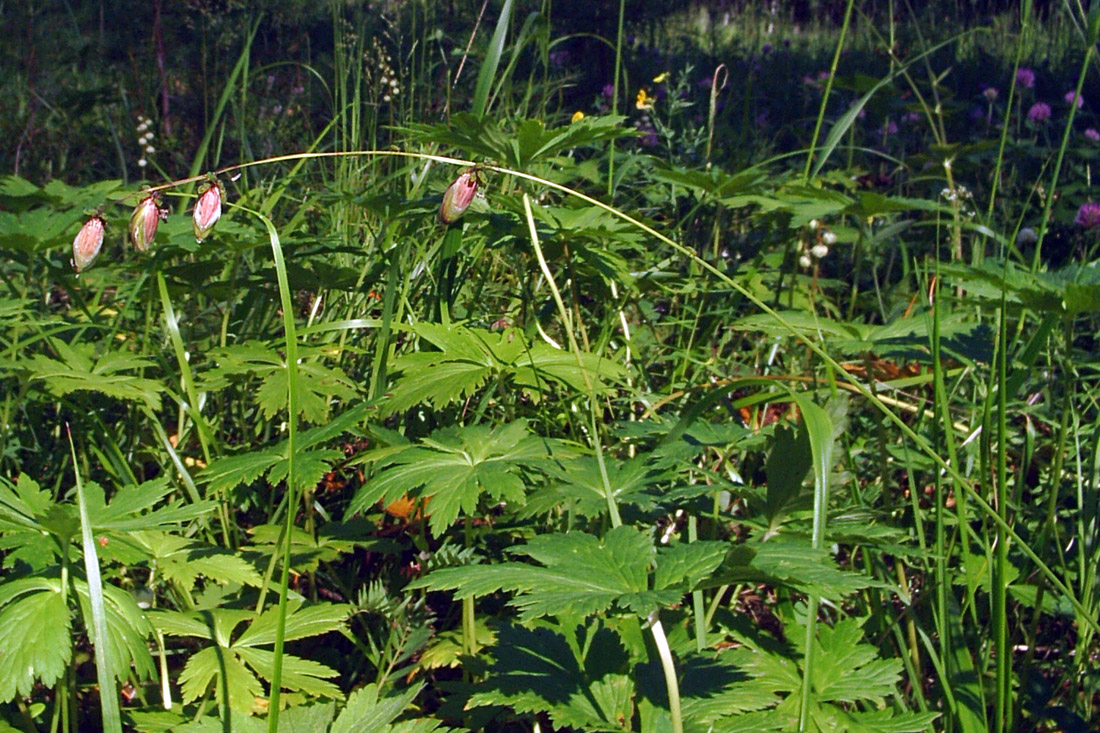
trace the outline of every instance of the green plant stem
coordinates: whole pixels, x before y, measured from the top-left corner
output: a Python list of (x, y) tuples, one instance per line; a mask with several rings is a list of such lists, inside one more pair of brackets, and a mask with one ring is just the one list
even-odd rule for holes
[(269, 701), (268, 727), (269, 733), (277, 733), (286, 624), (288, 594), (294, 521), (297, 503), (297, 427), (299, 404), (297, 335), (294, 319), (294, 310), (279, 236), (272, 221), (258, 212), (252, 211), (254, 215), (261, 219), (267, 229), (275, 265), (283, 314), (285, 356), (288, 384), (287, 442), (286, 515), (281, 537), (283, 553), (275, 640), (273, 653), (274, 658)]
[[(1072, 102), (1069, 106), (1069, 112), (1058, 151), (1049, 189), (1045, 198), (1042, 217), (1031, 265), (1032, 272), (1037, 271), (1039, 267), (1042, 247), (1046, 234), (1059, 180), (1061, 168), (1072, 130), (1074, 119), (1078, 105)], [(1076, 99), (1080, 99), (1082, 90), (1089, 66), (1096, 51), (1097, 37), (1100, 30), (1100, 6), (1094, 6), (1090, 14), (1088, 40), (1084, 59), (1082, 61), (1075, 90)]]
[[(705, 616), (703, 590), (693, 590), (692, 595), (692, 602), (696, 641), (696, 651), (702, 653), (706, 647), (707, 627)], [(688, 533), (689, 544), (698, 540), (697, 517), (692, 513), (688, 520)]]
[(843, 48), (854, 5), (854, 0), (848, 0), (844, 17), (830, 67), (830, 71), (820, 105), (816, 122), (803, 173), (803, 182), (808, 183), (810, 175), (827, 108), (828, 103), (839, 63), (839, 58)]
[[(618, 108), (622, 54), (622, 46), (624, 27), (624, 20), (626, 0), (619, 0), (618, 17), (613, 78), (612, 110), (611, 114), (614, 116), (618, 114)], [(614, 191), (614, 168), (616, 147), (614, 138), (608, 142), (608, 186), (607, 193), (609, 197), (613, 197)]]
[[(1008, 641), (1007, 592), (1009, 564), (1008, 555), (1009, 541), (1000, 525), (997, 530), (991, 603), (993, 614), (993, 628), (996, 659), (996, 712), (995, 725), (997, 732), (1011, 729), (1011, 678), (1012, 662)], [(995, 455), (996, 485), (994, 486), (998, 516), (1007, 524), (1008, 518), (1007, 461), (1007, 326), (1007, 294), (1003, 290), (999, 318), (998, 348), (996, 353), (997, 417), (996, 429), (997, 451)]]

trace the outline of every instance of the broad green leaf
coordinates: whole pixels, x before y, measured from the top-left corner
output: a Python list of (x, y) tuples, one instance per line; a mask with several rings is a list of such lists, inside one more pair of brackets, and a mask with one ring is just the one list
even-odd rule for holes
[(530, 434), (526, 422), (521, 420), (494, 428), (477, 425), (444, 429), (435, 433), (420, 444), (404, 446), (397, 450), (386, 450), (376, 464), (378, 472), (358, 491), (348, 507), (348, 515), (363, 511), (380, 500), (388, 504), (405, 495), (431, 498), (430, 527), (439, 535), (461, 515), (472, 516), (478, 513), (479, 500), (483, 494), (495, 500), (522, 504), (526, 491), (525, 476), (552, 455), (555, 444)]
[(91, 523), (96, 530), (110, 530), (121, 532), (170, 526), (191, 520), (213, 510), (215, 506), (213, 502), (206, 501), (184, 505), (177, 503), (147, 512), (176, 488), (162, 478), (138, 484), (123, 485), (115, 494), (108, 505), (104, 503), (104, 490), (94, 482), (88, 482), (85, 486)]
[[(332, 632), (344, 627), (351, 607), (343, 604), (322, 603), (303, 607), (301, 600), (288, 600), (284, 640), (290, 641)], [(233, 647), (250, 647), (274, 644), (278, 615), (278, 607), (270, 607), (234, 642)]]
[[(243, 378), (256, 377), (261, 380), (255, 392), (257, 403), (268, 419), (286, 410), (288, 395), (287, 369), (282, 355), (273, 348), (256, 341), (250, 341), (243, 344), (214, 350), (211, 355), (219, 365), (206, 373), (201, 386), (204, 390), (220, 390)], [(338, 368), (325, 365), (319, 360), (329, 355), (323, 348), (299, 346), (299, 358), (297, 384), (299, 392), (301, 416), (305, 421), (317, 423), (327, 418), (330, 406), (336, 400), (349, 400), (357, 394), (357, 386)]]
[(179, 583), (189, 591), (193, 590), (196, 582), (200, 576), (222, 583), (232, 583), (257, 587), (262, 584), (262, 577), (253, 565), (235, 552), (221, 548), (190, 541), (178, 535), (156, 531), (132, 532), (129, 538), (147, 552), (165, 578)]
[[(284, 653), (282, 661), (281, 684), (283, 689), (302, 692), (311, 695), (333, 699), (343, 699), (343, 695), (338, 687), (325, 679), (338, 676), (338, 672), (322, 664)], [(274, 654), (270, 651), (236, 645), (232, 649), (235, 654), (257, 672), (262, 678), (271, 680), (274, 669)]]
[(696, 584), (711, 574), (723, 561), (729, 549), (729, 543), (716, 541), (698, 541), (691, 543), (676, 543), (658, 548), (658, 559), (654, 577), (654, 588), (659, 589), (677, 588), (684, 592), (690, 591)]
[(607, 628), (577, 629), (578, 635), (589, 635), (583, 646), (586, 655), (578, 656), (563, 634), (547, 628), (526, 629), (518, 626), (506, 626), (498, 633), (498, 641), (491, 653), (495, 660), (489, 674), (469, 700), (467, 706), (506, 705), (519, 712), (533, 713), (548, 712), (555, 726), (587, 731), (629, 731), (633, 708), (634, 683), (630, 675), (629, 656), (615, 634)]
[(608, 393), (607, 381), (620, 381), (626, 376), (622, 366), (589, 353), (580, 353), (580, 366), (575, 354), (554, 348), (542, 342), (529, 343), (521, 330), (507, 329), (499, 333), (456, 325), (419, 323), (409, 328), (419, 336), (439, 348), (439, 352), (421, 351), (401, 356), (394, 360), (393, 371), (399, 375), (389, 389), (389, 397), (380, 409), (383, 416), (402, 411), (421, 403), (429, 403), (438, 408), (471, 396), (491, 378), (513, 381), (534, 398), (546, 393), (551, 385), (564, 386), (578, 392), (587, 392), (586, 378), (600, 394)]
[(394, 722), (411, 704), (422, 688), (418, 685), (396, 694), (382, 697), (376, 684), (370, 683), (351, 694), (344, 709), (333, 723), (328, 733), (359, 733), (367, 731), (374, 733), (432, 733), (436, 731), (446, 732), (453, 729), (441, 727), (441, 722), (428, 719), (417, 719)]
[(205, 695), (211, 684), (214, 683), (214, 699), (220, 707), (227, 705), (234, 710), (246, 713), (255, 711), (264, 696), (264, 689), (256, 675), (246, 668), (232, 651), (223, 647), (211, 646), (191, 655), (179, 676), (182, 701), (187, 702), (194, 701)]
[[(803, 489), (803, 483), (812, 466), (812, 458), (808, 435), (804, 426), (800, 427), (796, 433), (792, 428), (782, 426), (776, 430), (774, 442), (765, 466), (767, 485), (767, 503), (765, 509), (772, 530), (777, 529), (784, 515), (795, 508), (803, 508), (810, 496)], [(801, 498), (802, 502), (796, 503)]]
[(849, 594), (867, 587), (885, 587), (883, 583), (866, 576), (838, 569), (827, 551), (813, 549), (808, 538), (781, 533), (764, 542), (755, 541), (734, 547), (713, 576), (700, 584), (704, 588), (748, 582), (763, 582), (784, 586), (832, 600), (839, 601)]
[(60, 582), (34, 577), (10, 581), (0, 585), (0, 702), (9, 702), (17, 696), (29, 697), (37, 681), (51, 688), (63, 675), (71, 659), (70, 614), (61, 594)]
[(548, 616), (566, 614), (592, 614), (605, 611), (615, 606), (644, 616), (657, 607), (678, 603), (685, 593), (681, 590), (649, 590), (649, 567), (655, 551), (649, 537), (626, 525), (613, 529), (601, 540), (591, 535), (578, 532), (537, 536), (526, 545), (510, 550), (513, 555), (525, 555), (545, 567), (516, 562), (440, 569), (413, 583), (408, 587), (435, 590), (455, 590), (458, 598), (474, 597), (504, 590), (515, 592), (511, 605), (519, 609), (522, 621)]
[(51, 393), (61, 397), (77, 391), (97, 392), (112, 398), (142, 402), (151, 409), (159, 408), (159, 395), (165, 389), (159, 381), (124, 373), (131, 370), (146, 372), (156, 365), (151, 360), (121, 351), (109, 351), (97, 360), (92, 358), (92, 345), (82, 344), (71, 345), (54, 338), (51, 343), (58, 356), (56, 359), (42, 354), (36, 354), (23, 361), (23, 365), (31, 380), (41, 380)]

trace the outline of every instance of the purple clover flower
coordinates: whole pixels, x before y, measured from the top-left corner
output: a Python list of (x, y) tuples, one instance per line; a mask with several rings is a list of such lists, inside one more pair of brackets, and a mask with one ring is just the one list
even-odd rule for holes
[(615, 91), (614, 89), (614, 85), (610, 83), (604, 85), (602, 89), (602, 95), (609, 98), (614, 96)]
[(1087, 128), (1084, 132), (1084, 137), (1090, 141), (1094, 143), (1100, 142), (1100, 131), (1098, 131), (1094, 128)]
[(1076, 104), (1077, 109), (1080, 109), (1083, 105), (1083, 99), (1075, 93), (1077, 92), (1071, 90), (1066, 93), (1063, 98), (1066, 104)]
[(1088, 202), (1081, 205), (1077, 213), (1074, 223), (1087, 229), (1091, 229), (1100, 227), (1100, 202)]
[(1035, 102), (1028, 111), (1027, 115), (1027, 119), (1034, 123), (1042, 123), (1049, 119), (1051, 115), (1051, 109), (1048, 104), (1041, 102)]
[(1035, 73), (1032, 69), (1025, 67), (1021, 67), (1017, 69), (1016, 78), (1017, 84), (1025, 88), (1030, 89), (1034, 87), (1035, 81)]

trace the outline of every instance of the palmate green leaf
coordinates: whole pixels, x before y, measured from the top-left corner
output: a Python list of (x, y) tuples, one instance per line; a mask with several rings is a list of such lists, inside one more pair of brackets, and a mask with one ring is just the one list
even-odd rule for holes
[(46, 515), (54, 504), (50, 493), (40, 488), (38, 483), (25, 473), (20, 473), (14, 485), (0, 476), (0, 530), (8, 531), (15, 530), (26, 530), (37, 531), (42, 527), (37, 518)]
[[(344, 627), (351, 608), (348, 604), (321, 603), (303, 608), (301, 600), (288, 600), (284, 640), (290, 641), (331, 632)], [(278, 617), (278, 607), (272, 607), (263, 613), (234, 643), (233, 647), (250, 647), (274, 644)]]
[[(285, 479), (290, 468), (286, 453), (289, 444), (286, 440), (279, 445), (259, 451), (252, 451), (238, 455), (219, 458), (197, 475), (198, 480), (209, 482), (208, 491), (212, 493), (222, 493), (243, 484), (250, 484), (266, 474), (269, 483), (276, 484)], [(313, 488), (331, 468), (333, 463), (345, 457), (342, 452), (334, 449), (300, 450), (296, 453), (296, 483), (298, 489)]]
[(251, 484), (285, 458), (277, 447), (257, 451), (253, 450), (234, 456), (220, 457), (199, 473), (196, 478), (208, 483), (208, 493), (221, 494), (243, 484)]
[[(900, 659), (879, 659), (879, 648), (862, 642), (861, 620), (847, 617), (831, 628), (819, 623), (814, 643), (810, 720), (814, 731), (917, 731), (925, 729), (939, 714), (899, 713), (885, 705), (885, 699), (897, 694), (902, 668)], [(714, 730), (727, 731), (756, 730), (785, 730), (798, 724), (805, 636), (800, 629), (786, 629), (785, 634), (794, 646), (793, 651), (776, 644), (773, 639), (737, 618), (737, 624), (728, 630), (743, 646), (724, 653), (730, 662), (752, 678), (751, 685), (762, 685), (775, 694), (778, 701), (770, 710), (726, 717), (715, 722)], [(863, 703), (878, 710), (867, 713), (851, 711), (842, 704)]]
[(93, 359), (94, 346), (90, 344), (69, 344), (53, 338), (50, 343), (58, 355), (56, 359), (39, 353), (26, 359), (22, 363), (32, 381), (41, 380), (52, 394), (61, 396), (80, 391), (98, 392), (106, 396), (123, 400), (141, 401), (152, 410), (159, 406), (159, 396), (165, 387), (158, 381), (124, 373), (130, 370), (146, 371), (155, 368), (155, 363), (150, 359), (119, 351), (109, 351), (97, 360)]
[[(257, 402), (266, 417), (270, 419), (287, 408), (288, 392), (288, 378), (284, 359), (278, 351), (257, 341), (249, 341), (244, 344), (218, 349), (210, 353), (219, 365), (205, 373), (201, 387), (205, 390), (222, 390), (241, 377), (255, 376), (261, 380), (256, 393)], [(329, 407), (333, 400), (348, 400), (355, 396), (358, 387), (338, 368), (324, 365), (317, 360), (328, 354), (323, 348), (299, 346), (299, 361), (297, 375), (300, 414), (304, 420), (315, 423), (323, 421), (328, 415)]]
[(685, 592), (710, 575), (722, 562), (729, 550), (729, 544), (721, 541), (697, 541), (692, 543), (678, 543), (659, 547), (657, 551), (658, 558), (653, 584), (655, 589), (669, 589), (678, 588)]
[[(319, 697), (341, 700), (343, 695), (338, 687), (325, 679), (338, 676), (338, 672), (322, 664), (284, 653), (281, 674), (282, 689), (300, 692)], [(270, 651), (236, 645), (232, 649), (235, 654), (263, 678), (271, 680), (274, 670), (274, 653)]]
[[(288, 467), (287, 455), (289, 443), (286, 439), (276, 445), (262, 450), (253, 450), (237, 455), (220, 458), (197, 475), (200, 480), (209, 482), (208, 490), (213, 493), (223, 493), (243, 484), (250, 484), (266, 474), (269, 482), (276, 483), (286, 478)], [(366, 405), (357, 405), (322, 425), (302, 432), (298, 438), (298, 450), (296, 454), (298, 489), (312, 488), (332, 468), (332, 464), (343, 457), (343, 452), (331, 449), (308, 450), (338, 437), (362, 423), (367, 413)]]
[(438, 348), (438, 352), (421, 351), (399, 357), (393, 363), (394, 373), (399, 375), (389, 389), (388, 398), (379, 411), (383, 417), (422, 403), (428, 403), (438, 408), (472, 395), (491, 378), (509, 380), (524, 388), (530, 396), (537, 397), (546, 392), (552, 383), (581, 392), (587, 392), (586, 376), (600, 395), (609, 392), (608, 383), (624, 380), (625, 372), (622, 366), (589, 353), (581, 353), (579, 366), (575, 354), (554, 348), (544, 343), (529, 343), (522, 331), (510, 328), (498, 333), (483, 329), (473, 329), (458, 325), (419, 323), (409, 327), (413, 332)]
[[(529, 517), (556, 511), (566, 506), (584, 517), (599, 517), (608, 511), (604, 485), (604, 477), (597, 459), (593, 456), (583, 456), (578, 458), (553, 464), (547, 471), (555, 482), (532, 493), (520, 516)], [(617, 504), (636, 506), (647, 511), (656, 506), (654, 486), (659, 480), (660, 469), (647, 460), (649, 454), (624, 461), (606, 456), (604, 463), (608, 483)]]
[(128, 539), (143, 548), (165, 579), (180, 583), (182, 587), (190, 591), (194, 589), (197, 579), (201, 576), (223, 584), (230, 583), (258, 587), (262, 582), (262, 577), (253, 565), (235, 552), (222, 548), (191, 541), (181, 536), (161, 531), (152, 530), (130, 533)]
[[(264, 694), (260, 679), (270, 680), (273, 669), (273, 652), (258, 647), (274, 645), (278, 614), (278, 607), (271, 607), (258, 617), (251, 610), (219, 608), (198, 612), (157, 611), (151, 614), (156, 627), (167, 635), (201, 638), (214, 641), (215, 645), (204, 649), (191, 657), (180, 677), (185, 702), (206, 694), (211, 682), (215, 682), (215, 698), (221, 704), (227, 693), (230, 708), (242, 712), (251, 712), (257, 698)], [(289, 641), (323, 634), (340, 629), (345, 625), (350, 606), (324, 603), (303, 608), (301, 600), (290, 600), (287, 609), (285, 640)], [(325, 680), (338, 674), (320, 663), (284, 654), (282, 685), (285, 689), (323, 697), (342, 698), (339, 688)], [(233, 632), (244, 621), (252, 622), (236, 639), (232, 639)]]
[[(649, 567), (656, 554), (650, 538), (626, 525), (610, 530), (602, 540), (588, 534), (577, 532), (537, 536), (524, 546), (511, 549), (510, 554), (527, 556), (545, 567), (516, 562), (439, 569), (410, 584), (408, 588), (425, 588), (431, 590), (454, 590), (458, 598), (474, 597), (504, 590), (518, 594), (509, 604), (520, 610), (521, 621), (564, 614), (588, 615), (603, 612), (615, 606), (644, 616), (659, 606), (669, 606), (681, 600), (686, 590), (666, 588), (649, 589)], [(682, 578), (713, 561), (690, 555), (690, 549), (684, 556), (670, 560), (674, 568), (663, 580), (669, 583)]]
[(499, 631), (497, 644), (490, 651), (495, 661), (486, 679), (477, 685), (466, 706), (506, 705), (521, 713), (549, 713), (555, 726), (587, 731), (613, 731), (630, 730), (633, 711), (634, 682), (630, 674), (630, 657), (614, 632), (602, 627), (575, 630), (580, 639), (572, 646), (561, 631), (549, 628), (528, 629), (518, 626), (506, 626)]
[(384, 697), (380, 696), (376, 683), (370, 683), (354, 692), (348, 697), (347, 704), (329, 729), (327, 733), (359, 733), (367, 731), (374, 733), (432, 733), (436, 731), (447, 732), (454, 729), (443, 727), (439, 721), (428, 719), (419, 719), (394, 722), (410, 705), (423, 687), (418, 685), (396, 694)]
[(1017, 302), (1032, 310), (1056, 313), (1071, 317), (1100, 310), (1100, 260), (1082, 264), (1074, 263), (1050, 272), (1029, 272), (1010, 262), (1006, 263), (988, 260), (977, 266), (953, 265), (945, 266), (943, 273), (946, 278), (959, 283), (977, 296), (998, 302), (1003, 292), (1010, 302)]
[(148, 511), (175, 489), (164, 477), (139, 484), (129, 484), (120, 488), (112, 498), (109, 504), (105, 504), (104, 489), (95, 482), (88, 482), (85, 486), (89, 515), (93, 527), (97, 530), (112, 530), (116, 532), (125, 532), (142, 529), (151, 529), (179, 524), (201, 516), (215, 508), (214, 502), (204, 501), (183, 505), (176, 503), (152, 511)]
[(389, 503), (406, 494), (432, 498), (430, 524), (433, 532), (440, 533), (452, 524), (461, 513), (471, 516), (477, 513), (479, 500), (483, 494), (497, 501), (522, 502), (525, 495), (525, 474), (546, 460), (560, 447), (557, 443), (531, 434), (525, 421), (520, 420), (494, 428), (479, 425), (449, 428), (438, 431), (421, 443), (386, 450), (376, 462), (378, 473), (358, 491), (348, 507), (348, 515), (363, 511), (378, 501)]
[(497, 161), (509, 167), (524, 169), (532, 164), (547, 161), (571, 149), (598, 144), (605, 141), (637, 134), (632, 128), (623, 126), (624, 116), (589, 116), (579, 122), (548, 129), (538, 120), (521, 120), (514, 132), (511, 128), (512, 120), (490, 117), (481, 118), (469, 113), (454, 113), (448, 122), (435, 124), (414, 124), (395, 129), (408, 134), (411, 139), (438, 144), (458, 149), (472, 157)]
[(14, 580), (0, 585), (0, 703), (8, 703), (17, 696), (30, 696), (36, 682), (52, 687), (63, 675), (71, 659), (70, 618), (69, 610), (61, 594), (60, 580), (35, 577)]
[(226, 704), (230, 709), (247, 713), (253, 711), (264, 696), (264, 688), (259, 680), (237, 657), (231, 650), (218, 646), (211, 646), (191, 655), (179, 676), (182, 701), (186, 703), (198, 699), (205, 695), (211, 684), (214, 683), (214, 698), (220, 708)]
[(881, 582), (856, 573), (843, 571), (838, 568), (826, 550), (814, 550), (808, 538), (781, 534), (762, 542), (755, 541), (734, 547), (713, 575), (699, 584), (702, 589), (747, 582), (761, 582), (792, 588), (801, 592), (813, 594), (830, 600), (839, 601), (849, 594), (868, 587), (887, 587)]
[(760, 185), (769, 180), (769, 175), (761, 169), (753, 168), (733, 174), (724, 173), (717, 165), (705, 170), (691, 169), (671, 165), (658, 161), (650, 172), (655, 180), (673, 184), (687, 188), (700, 195), (705, 194), (718, 197), (728, 197), (757, 189)]

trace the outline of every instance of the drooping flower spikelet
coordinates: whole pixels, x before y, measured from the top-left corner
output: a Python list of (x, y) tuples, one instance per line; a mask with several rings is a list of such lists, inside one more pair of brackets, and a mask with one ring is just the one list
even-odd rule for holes
[(102, 247), (105, 229), (105, 221), (97, 214), (89, 219), (82, 227), (73, 242), (72, 266), (78, 274), (90, 267), (98, 256)]

